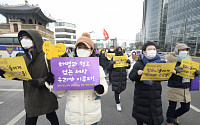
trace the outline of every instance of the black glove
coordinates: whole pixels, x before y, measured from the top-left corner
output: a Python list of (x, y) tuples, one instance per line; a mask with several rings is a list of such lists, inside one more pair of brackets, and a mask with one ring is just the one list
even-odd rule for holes
[(49, 86), (50, 84), (53, 85), (55, 79), (54, 78), (54, 74), (53, 74), (50, 72), (49, 71), (47, 78), (45, 80), (48, 84), (49, 82)]
[(0, 75), (2, 78), (6, 78), (2, 75), (5, 74), (5, 71), (1, 69), (0, 70)]
[(99, 94), (103, 94), (104, 93), (104, 89), (103, 85), (96, 85), (98, 86), (94, 86), (94, 91), (95, 91)]
[(31, 86), (36, 87), (38, 87), (38, 80), (36, 79), (31, 79), (33, 80), (28, 80), (29, 83), (30, 81)]
[(110, 65), (116, 64), (116, 62), (114, 61), (109, 62), (112, 64)]
[(200, 70), (196, 70), (195, 74), (194, 72), (195, 76), (200, 76)]
[(177, 66), (177, 68), (176, 66), (174, 70), (177, 72), (175, 73), (178, 73), (183, 72), (183, 68), (179, 66)]
[(130, 64), (130, 60), (129, 59), (125, 62), (128, 63)]

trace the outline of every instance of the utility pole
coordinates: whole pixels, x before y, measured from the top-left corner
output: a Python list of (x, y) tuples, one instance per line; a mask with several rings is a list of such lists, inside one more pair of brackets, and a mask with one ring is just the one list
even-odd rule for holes
[(196, 43), (195, 47), (194, 56), (196, 56), (198, 44), (199, 40), (198, 39), (198, 31), (197, 33), (196, 37), (197, 35)]

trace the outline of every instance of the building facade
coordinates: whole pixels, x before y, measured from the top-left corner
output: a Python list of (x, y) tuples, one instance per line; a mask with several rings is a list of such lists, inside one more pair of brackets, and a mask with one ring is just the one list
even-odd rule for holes
[(47, 24), (47, 29), (48, 29), (54, 32), (55, 36), (55, 40), (56, 44), (58, 43), (71, 44), (75, 44), (76, 40), (76, 24), (69, 23), (61, 20), (58, 20), (58, 21), (51, 23)]
[(149, 41), (153, 41), (158, 43), (157, 44), (161, 47), (164, 47), (165, 41), (166, 26), (167, 16), (167, 0), (144, 0), (143, 7), (143, 15), (142, 30), (142, 34), (141, 38), (143, 42)]
[(168, 3), (167, 25), (166, 30), (166, 34), (165, 43), (167, 46), (168, 51), (173, 51), (176, 43), (178, 42), (185, 43), (189, 46), (191, 47), (190, 53), (191, 55), (195, 55), (200, 53), (199, 39), (200, 35), (200, 0), (169, 0)]
[(11, 34), (16, 33), (16, 34), (21, 30), (37, 30), (42, 36), (43, 37), (49, 40), (53, 45), (54, 43), (54, 33), (46, 28), (46, 24), (50, 22), (54, 22), (56, 21), (52, 19), (44, 15), (45, 14), (41, 11), (40, 7), (32, 5), (29, 5), (27, 1), (25, 2), (27, 3), (20, 5), (0, 5), (0, 14), (2, 14), (6, 19), (6, 23), (1, 23), (0, 26), (0, 35), (5, 34)]

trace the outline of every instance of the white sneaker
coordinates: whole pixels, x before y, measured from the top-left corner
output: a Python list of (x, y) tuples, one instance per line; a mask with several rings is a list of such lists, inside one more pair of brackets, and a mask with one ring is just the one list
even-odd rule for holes
[(119, 104), (116, 105), (118, 111), (119, 111), (123, 110), (121, 109), (121, 105)]
[(119, 94), (119, 101), (121, 99)]

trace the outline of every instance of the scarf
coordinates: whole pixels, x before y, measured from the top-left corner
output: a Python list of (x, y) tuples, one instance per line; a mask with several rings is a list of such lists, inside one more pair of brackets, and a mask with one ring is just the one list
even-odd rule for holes
[[(145, 65), (148, 63), (163, 63), (163, 60), (162, 62), (158, 54), (155, 54), (157, 55), (153, 58), (150, 58), (143, 54), (142, 55), (142, 61), (144, 64)], [(154, 84), (154, 81), (150, 80), (144, 80), (143, 83), (146, 84), (150, 85)]]
[[(175, 58), (179, 61), (177, 62), (182, 62), (182, 58), (183, 59), (191, 60), (190, 56), (187, 55), (186, 57), (182, 57), (179, 55), (175, 55)], [(182, 83), (190, 82), (190, 79), (186, 78), (183, 77), (182, 79)]]

